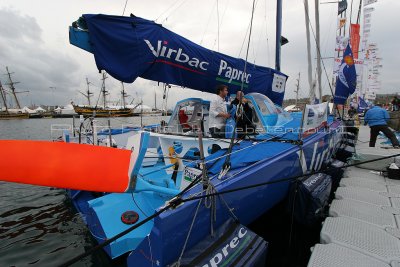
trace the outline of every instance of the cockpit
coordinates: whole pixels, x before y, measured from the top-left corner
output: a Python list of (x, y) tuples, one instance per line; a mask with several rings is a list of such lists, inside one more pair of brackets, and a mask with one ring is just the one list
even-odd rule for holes
[(197, 130), (201, 128), (206, 137), (208, 134), (208, 121), (210, 101), (205, 100), (198, 98), (190, 98), (178, 102), (165, 130), (165, 132), (170, 133), (177, 134), (181, 134), (189, 136), (197, 136)]
[[(190, 98), (178, 102), (172, 115), (167, 125), (164, 130), (167, 133), (189, 136), (198, 136), (198, 130), (201, 129), (205, 137), (210, 137), (209, 126), (209, 115), (210, 101), (197, 98)], [(250, 93), (244, 96), (251, 110), (251, 118), (248, 118), (255, 130), (252, 134), (258, 134), (267, 132), (267, 127), (281, 125), (290, 120), (290, 115), (280, 107), (275, 105), (267, 96), (257, 93)], [(226, 101), (228, 113), (232, 108), (231, 103)], [(231, 131), (234, 128), (230, 127)]]

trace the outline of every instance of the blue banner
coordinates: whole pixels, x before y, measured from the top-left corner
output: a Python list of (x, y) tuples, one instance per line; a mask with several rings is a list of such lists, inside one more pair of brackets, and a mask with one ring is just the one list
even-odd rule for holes
[(172, 32), (158, 24), (135, 16), (127, 17), (104, 15), (92, 15), (86, 14), (84, 18), (88, 28), (90, 50), (94, 55), (98, 70), (104, 70), (118, 80), (130, 83), (134, 81), (137, 77), (181, 86), (206, 92), (215, 93), (215, 87), (220, 84), (227, 85), (230, 93), (234, 93), (241, 88), (242, 84), (244, 93), (258, 92), (267, 96), (276, 104), (282, 104), (287, 76), (273, 69), (248, 63), (246, 72), (244, 72), (245, 60), (231, 57), (202, 47)]
[(369, 106), (366, 102), (362, 97), (359, 97), (359, 99), (358, 112), (361, 112), (367, 109)]
[(336, 87), (334, 99), (334, 104), (344, 104), (350, 94), (354, 93), (356, 87), (357, 81), (356, 72), (352, 52), (349, 44), (348, 44), (344, 53), (342, 61), (338, 71), (338, 77), (336, 83)]

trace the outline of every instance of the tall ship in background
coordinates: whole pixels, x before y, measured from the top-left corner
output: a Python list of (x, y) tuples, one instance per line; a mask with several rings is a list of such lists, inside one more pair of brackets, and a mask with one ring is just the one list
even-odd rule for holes
[(86, 117), (92, 116), (95, 117), (127, 117), (134, 116), (134, 110), (140, 105), (127, 105), (126, 102), (127, 93), (125, 91), (123, 83), (122, 84), (121, 96), (122, 104), (121, 106), (107, 106), (107, 100), (106, 98), (109, 94), (105, 86), (105, 80), (107, 77), (105, 72), (103, 72), (101, 92), (103, 106), (94, 105), (91, 105), (91, 99), (90, 99), (93, 94), (89, 88), (90, 82), (86, 78), (87, 86), (87, 92), (85, 93), (79, 92), (87, 98), (88, 105), (75, 105), (73, 102), (72, 104), (75, 111), (78, 115), (82, 115)]
[[(29, 118), (29, 114), (24, 112), (20, 105), (19, 101), (16, 94), (22, 92), (17, 92), (14, 86), (17, 82), (13, 82), (11, 76), (12, 73), (9, 72), (8, 67), (6, 67), (7, 73), (6, 75), (8, 76), (9, 82), (8, 84), (10, 88), (9, 92), (7, 92), (5, 88), (4, 89), (0, 80), (0, 93), (2, 101), (3, 106), (5, 107), (1, 107), (0, 112), (0, 119), (25, 119)], [(13, 109), (7, 105), (7, 93), (10, 93), (13, 97), (15, 103), (16, 109)]]

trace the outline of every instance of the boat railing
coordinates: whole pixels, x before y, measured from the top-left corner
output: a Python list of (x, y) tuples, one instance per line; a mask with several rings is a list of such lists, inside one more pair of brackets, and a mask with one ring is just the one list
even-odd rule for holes
[(50, 131), (51, 131), (50, 135), (52, 140), (59, 140), (63, 133), (67, 131), (69, 133), (73, 133), (73, 125), (69, 124), (51, 124), (51, 126)]

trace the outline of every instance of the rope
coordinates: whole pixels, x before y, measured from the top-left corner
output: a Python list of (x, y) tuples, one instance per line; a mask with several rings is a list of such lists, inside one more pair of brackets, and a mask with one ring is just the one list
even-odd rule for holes
[(190, 237), (190, 235), (192, 231), (194, 224), (196, 218), (202, 201), (201, 199), (198, 204), (191, 224), (187, 235), (185, 241), (180, 255), (176, 264), (177, 267), (179, 267), (181, 263), (180, 263), (182, 258), (187, 245), (187, 243)]
[[(309, 173), (290, 177), (272, 181), (261, 183), (251, 185), (237, 188), (224, 191), (212, 194), (213, 195), (217, 195), (231, 193), (233, 192), (245, 190), (253, 188), (277, 183), (290, 181), (307, 176), (333, 170), (341, 169), (349, 167), (356, 166), (367, 163), (369, 163), (382, 160), (400, 156), (400, 154), (396, 154), (394, 155), (388, 156), (375, 159), (356, 163), (346, 165), (342, 167), (331, 167), (319, 170), (320, 171), (313, 171)], [(183, 199), (180, 201), (185, 202), (196, 200), (202, 198), (204, 198), (203, 197), (197, 197), (199, 196), (188, 199)]]
[(214, 234), (214, 224), (216, 220), (217, 211), (216, 210), (216, 198), (214, 194), (217, 193), (217, 192), (214, 186), (210, 183), (208, 183), (206, 191), (206, 196), (210, 196), (205, 198), (205, 207), (208, 209), (210, 209), (210, 223), (211, 235), (213, 238)]
[(124, 15), (128, 1), (129, 0), (126, 0), (125, 3), (125, 4), (122, 15), (123, 17)]

